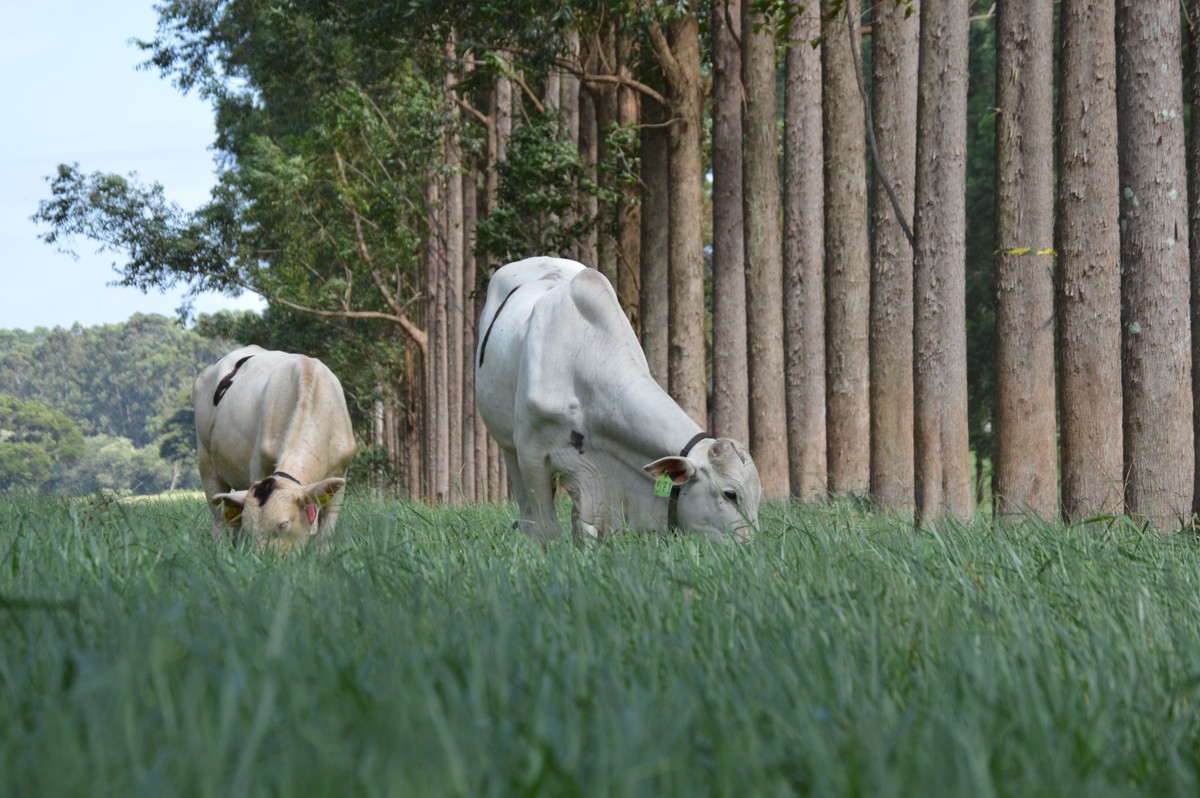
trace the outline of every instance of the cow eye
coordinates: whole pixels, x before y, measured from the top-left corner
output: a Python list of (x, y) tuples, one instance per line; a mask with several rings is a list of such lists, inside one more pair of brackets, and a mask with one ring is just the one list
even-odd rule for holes
[(723, 496), (728, 500), (735, 505), (739, 504), (738, 503), (738, 497), (735, 491), (731, 490), (725, 490)]

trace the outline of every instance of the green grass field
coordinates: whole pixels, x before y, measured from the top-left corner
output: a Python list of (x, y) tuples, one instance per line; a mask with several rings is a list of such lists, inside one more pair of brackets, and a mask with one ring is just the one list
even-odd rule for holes
[(210, 545), (204, 503), (188, 497), (171, 502), (105, 503), (43, 499), (0, 501), (0, 796), (512, 796), (885, 795), (1011, 796), (1197, 795), (1200, 743), (1200, 545), (1184, 537), (1147, 536), (1118, 522), (1071, 529), (1032, 523), (994, 531), (985, 524), (928, 531), (841, 505), (812, 508), (767, 507), (759, 539), (742, 547), (631, 535), (582, 551), (565, 544), (543, 551), (512, 530), (513, 508), (433, 509), (350, 499), (331, 551), (280, 557)]

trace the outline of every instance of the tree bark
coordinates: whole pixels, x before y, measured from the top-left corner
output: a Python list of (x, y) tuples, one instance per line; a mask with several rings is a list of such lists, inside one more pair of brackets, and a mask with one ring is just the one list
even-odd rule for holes
[(1031, 513), (1050, 521), (1058, 518), (1057, 440), (1056, 399), (1054, 372), (1053, 139), (1053, 0), (1011, 0), (998, 4), (996, 77), (998, 108), (996, 138), (997, 170), (996, 205), (996, 454), (993, 466), (993, 494), (996, 513), (1001, 515)]
[[(444, 204), (445, 230), (445, 282), (447, 323), (446, 356), (448, 452), (447, 459), (449, 478), (457, 487), (446, 495), (448, 500), (456, 503), (463, 497), (463, 442), (464, 436), (463, 411), (464, 367), (463, 347), (465, 310), (462, 267), (464, 255), (462, 151), (457, 128), (458, 113), (456, 100), (457, 77), (451, 68), (446, 73), (445, 88), (451, 122), (448, 127), (445, 140), (446, 174), (446, 194)], [(451, 62), (456, 56), (452, 41), (447, 47)]]
[(742, 109), (744, 97), (742, 88), (740, 42), (742, 0), (713, 0), (712, 7), (713, 96), (712, 101), (712, 205), (713, 227), (712, 280), (713, 345), (712, 362), (712, 434), (750, 443), (745, 250), (742, 199)]
[(1165, 530), (1191, 518), (1195, 471), (1192, 411), (1191, 350), (1189, 306), (1190, 286), (1179, 13), (1178, 4), (1167, 0), (1117, 0), (1118, 114), (1122, 272), (1122, 305), (1125, 471), (1128, 479), (1126, 498), (1129, 512)]
[(917, 513), (920, 520), (932, 521), (947, 516), (966, 521), (971, 511), (971, 488), (967, 427), (965, 320), (965, 176), (968, 6), (958, 0), (922, 0), (920, 14), (917, 163), (914, 224), (914, 441)]
[(1121, 362), (1121, 300), (1116, 89), (1115, 0), (1063, 0), (1061, 11), (1061, 76), (1059, 119), (1058, 243), (1060, 280), (1058, 299), (1061, 468), (1063, 514), (1068, 521), (1124, 512)]
[[(641, 210), (638, 200), (638, 187), (634, 181), (625, 180), (619, 185), (615, 214), (616, 256), (618, 280), (617, 287), (620, 304), (625, 310), (635, 334), (641, 338), (640, 287), (640, 238)], [(637, 131), (640, 119), (638, 95), (631, 87), (623, 83), (616, 89), (616, 122), (623, 131)], [(617, 72), (621, 80), (632, 80), (631, 65), (635, 40), (629, 31), (622, 30), (617, 33), (616, 42)], [(631, 150), (624, 155), (630, 163), (637, 163), (636, 140), (623, 139)]]
[(652, 99), (643, 97), (641, 102), (643, 123), (640, 134), (641, 150), (641, 245), (641, 292), (642, 344), (651, 375), (665, 390), (669, 389), (668, 357), (669, 327), (668, 269), (669, 257), (668, 227), (669, 223), (669, 146), (665, 111)]
[(475, 400), (474, 355), (478, 314), (476, 307), (477, 287), (476, 283), (475, 232), (477, 217), (477, 195), (476, 172), (468, 166), (463, 176), (462, 187), (463, 247), (462, 270), (463, 329), (461, 359), (463, 365), (462, 412), (462, 482), (466, 501), (478, 502), (481, 494), (478, 476), (477, 465), (481, 460), (481, 441), (477, 434), (477, 425), (482, 426)]
[(703, 260), (701, 219), (703, 215), (701, 178), (703, 167), (701, 140), (702, 133), (703, 85), (701, 78), (698, 15), (694, 0), (686, 12), (671, 19), (666, 36), (655, 24), (650, 27), (651, 38), (668, 87), (671, 121), (669, 140), (669, 300), (669, 356), (670, 394), (701, 427), (707, 427)]
[(919, 17), (905, 18), (904, 7), (889, 2), (877, 6), (873, 23), (872, 69), (873, 73), (872, 114), (879, 162), (872, 184), (873, 237), (870, 308), (870, 491), (878, 507), (891, 510), (911, 509), (915, 502), (913, 420), (913, 248), (893, 208), (884, 180), (890, 181), (907, 224), (911, 224), (915, 183), (917, 79), (919, 40)]
[[(588, 83), (587, 88), (592, 97), (595, 110), (596, 161), (597, 165), (610, 163), (612, 156), (608, 132), (617, 120), (617, 91), (614, 82)], [(615, 235), (616, 208), (612, 200), (605, 198), (598, 203), (599, 213), (597, 221), (597, 247), (598, 261), (593, 265), (610, 281), (620, 300), (621, 291)], [(605, 75), (615, 73), (616, 47), (616, 27), (614, 22), (605, 25), (596, 42), (600, 48), (597, 71)], [(597, 168), (596, 179), (606, 197), (610, 196), (615, 188), (611, 171)]]
[[(597, 179), (598, 139), (596, 102), (592, 91), (584, 89), (579, 92), (579, 129), (578, 148), (583, 167), (583, 179), (594, 184)], [(594, 224), (589, 227), (579, 243), (578, 260), (587, 266), (600, 269), (597, 227), (600, 223), (600, 210), (598, 198), (594, 193), (586, 192), (580, 195), (578, 212), (584, 219), (593, 220)], [(585, 60), (587, 72), (595, 72), (596, 55), (592, 51)]]
[(857, 86), (850, 42), (859, 36), (859, 2), (847, 0), (843, 8), (830, 18), (835, 0), (821, 0), (825, 28), (821, 51), (822, 61), (825, 169), (826, 369), (828, 460), (831, 491), (842, 494), (867, 494), (870, 478), (870, 427), (869, 360), (870, 268), (867, 217), (864, 110)]
[[(1190, 105), (1193, 120), (1200, 120), (1200, 3), (1194, 0), (1188, 3), (1188, 18), (1189, 72), (1191, 92)], [(1200, 136), (1193, 132), (1188, 153), (1189, 169), (1189, 241), (1200, 237)], [(1193, 334), (1191, 351), (1193, 406), (1193, 446), (1196, 456), (1200, 457), (1200, 405), (1200, 387), (1195, 383), (1200, 376), (1200, 336)], [(1189, 246), (1191, 288), (1191, 320), (1200, 319), (1200, 246)], [(1200, 466), (1194, 466), (1193, 517), (1200, 513)]]
[(752, 2), (742, 3), (743, 85), (746, 101), (743, 123), (743, 210), (746, 277), (747, 316), (755, 321), (748, 329), (749, 377), (750, 447), (760, 475), (764, 498), (781, 499), (789, 494), (786, 410), (783, 341), (782, 254), (777, 144), (776, 52), (773, 21), (752, 10)]
[(825, 367), (823, 168), (824, 155), (821, 108), (821, 52), (807, 44), (820, 36), (820, 15), (815, 7), (804, 11), (792, 25), (787, 49), (785, 91), (784, 284), (786, 402), (790, 492), (802, 501), (814, 501), (826, 496), (828, 488), (826, 434)]

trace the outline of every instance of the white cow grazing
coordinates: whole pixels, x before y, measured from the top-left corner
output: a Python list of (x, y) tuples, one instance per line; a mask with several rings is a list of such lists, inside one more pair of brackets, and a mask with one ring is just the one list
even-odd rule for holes
[(249, 346), (233, 351), (198, 374), (193, 387), (200, 477), (212, 512), (214, 541), (224, 538), (228, 527), (242, 528), (259, 549), (270, 547), (285, 550), (314, 538), (324, 541), (334, 528), (344, 492), (345, 476), (356, 449), (348, 411), (340, 382), (326, 366), (315, 358)]
[(673, 528), (714, 539), (747, 538), (756, 522), (762, 490), (758, 473), (748, 451), (736, 441), (709, 437), (651, 377), (644, 354), (608, 280), (598, 272), (574, 261), (537, 256), (505, 265), (492, 276), (480, 323), (481, 335), (476, 354), (476, 390), (479, 410), (488, 429), (502, 449), (520, 510), (522, 529), (543, 541), (558, 538), (561, 531), (553, 503), (556, 476), (572, 498), (573, 536), (580, 543), (623, 527), (642, 530)]

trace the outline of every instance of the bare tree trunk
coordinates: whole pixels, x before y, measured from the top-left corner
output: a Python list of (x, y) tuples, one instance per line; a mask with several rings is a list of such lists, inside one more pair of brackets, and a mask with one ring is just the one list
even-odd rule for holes
[(947, 516), (965, 520), (971, 513), (971, 488), (967, 424), (965, 321), (965, 178), (968, 6), (958, 0), (922, 0), (920, 11), (917, 165), (915, 194), (914, 311), (915, 473), (918, 518), (932, 520)]
[(1121, 363), (1120, 264), (1116, 90), (1115, 0), (1063, 0), (1061, 11), (1061, 77), (1059, 123), (1058, 241), (1060, 280), (1058, 301), (1062, 500), (1064, 515), (1068, 521), (1124, 512)]
[(1053, 0), (1026, 0), (1020, 3), (1000, 2), (997, 20), (997, 114), (996, 263), (996, 454), (993, 466), (993, 494), (997, 514), (1030, 512), (1050, 521), (1058, 518), (1056, 393), (1054, 375), (1053, 134)]
[(743, 210), (746, 275), (747, 316), (755, 321), (747, 330), (751, 448), (761, 478), (764, 497), (778, 499), (788, 496), (788, 449), (782, 443), (787, 437), (783, 343), (782, 266), (777, 146), (776, 58), (773, 22), (752, 10), (752, 2), (742, 3), (742, 74), (746, 103), (743, 124)]
[[(446, 74), (445, 89), (452, 121), (446, 135), (445, 150), (447, 175), (444, 208), (446, 241), (445, 248), (445, 288), (447, 321), (446, 358), (447, 420), (448, 438), (447, 467), (450, 481), (459, 487), (447, 493), (447, 499), (456, 503), (462, 499), (463, 459), (463, 402), (464, 368), (463, 349), (465, 308), (463, 298), (463, 277), (462, 266), (464, 254), (462, 154), (457, 127), (457, 104), (453, 102), (457, 89), (457, 77), (451, 67)], [(446, 46), (451, 60), (455, 59), (455, 47), (453, 41)]]
[[(592, 90), (584, 88), (579, 94), (579, 129), (578, 148), (583, 167), (583, 179), (592, 183), (597, 182), (598, 134), (597, 108)], [(580, 197), (580, 214), (584, 219), (595, 220), (596, 225), (590, 226), (579, 244), (578, 260), (587, 266), (598, 269), (600, 265), (598, 230), (600, 211), (598, 197), (592, 192), (583, 192)], [(597, 58), (593, 51), (586, 60), (586, 67), (590, 73), (595, 70)]]
[(1122, 300), (1125, 467), (1128, 480), (1126, 496), (1129, 512), (1163, 529), (1173, 529), (1192, 515), (1195, 466), (1192, 411), (1189, 252), (1179, 13), (1178, 4), (1167, 0), (1118, 0), (1116, 32), (1119, 64), (1117, 90), (1121, 204)]
[[(593, 265), (609, 280), (620, 299), (621, 293), (615, 236), (615, 207), (610, 200), (599, 201), (599, 217), (597, 223), (597, 244), (598, 262)], [(588, 86), (594, 101), (597, 151), (596, 164), (608, 164), (611, 158), (608, 130), (617, 120), (617, 92), (614, 83), (605, 82)], [(599, 71), (607, 74), (614, 67), (616, 58), (616, 33), (615, 24), (611, 23), (605, 26), (598, 43), (601, 49), (599, 56)], [(597, 181), (607, 196), (614, 189), (611, 172), (597, 169)]]
[(713, 55), (712, 164), (713, 247), (712, 264), (713, 349), (712, 358), (712, 433), (719, 435), (750, 443), (745, 247), (742, 199), (742, 108), (744, 99), (742, 87), (740, 42), (742, 0), (714, 0), (712, 5)]
[[(641, 210), (638, 201), (638, 187), (633, 181), (624, 181), (618, 188), (618, 198), (616, 208), (616, 252), (618, 279), (617, 288), (621, 305), (625, 310), (636, 335), (641, 338), (640, 287), (640, 238)], [(638, 95), (629, 86), (621, 84), (616, 90), (616, 121), (622, 130), (636, 131), (640, 119)], [(627, 80), (632, 80), (631, 65), (635, 40), (630, 32), (621, 29), (616, 36), (616, 50), (618, 77)], [(637, 163), (636, 140), (631, 140), (627, 160), (631, 163)]]
[(825, 363), (823, 169), (824, 153), (821, 110), (821, 54), (806, 43), (820, 36), (820, 15), (816, 8), (805, 10), (792, 25), (786, 59), (785, 112), (784, 262), (785, 363), (790, 492), (803, 501), (816, 501), (827, 494), (826, 406)]
[(873, 236), (870, 308), (870, 491), (878, 506), (885, 509), (910, 509), (914, 506), (913, 418), (913, 248), (892, 206), (884, 181), (889, 180), (907, 224), (912, 220), (916, 155), (916, 123), (919, 17), (906, 18), (904, 7), (892, 3), (877, 5), (873, 22), (873, 78), (872, 113), (879, 163), (872, 185)]
[(825, 185), (826, 356), (828, 431), (828, 460), (831, 491), (843, 494), (864, 494), (869, 490), (870, 468), (869, 326), (870, 303), (870, 267), (867, 216), (864, 109), (857, 85), (850, 43), (859, 36), (857, 0), (847, 0), (843, 8), (830, 18), (834, 0), (821, 0), (822, 15), (826, 20), (821, 52), (824, 97)]
[(464, 244), (462, 262), (462, 286), (463, 330), (460, 360), (463, 365), (462, 410), (462, 484), (466, 499), (471, 502), (479, 501), (480, 494), (477, 467), (480, 457), (480, 443), (476, 431), (476, 425), (482, 426), (476, 405), (474, 355), (478, 314), (476, 308), (476, 262), (474, 252), (477, 215), (477, 188), (475, 171), (469, 165), (463, 176), (462, 208)]
[[(580, 79), (570, 71), (563, 71), (560, 84), (560, 108), (567, 140), (579, 148), (580, 118)], [(573, 62), (578, 61), (580, 45), (578, 31), (573, 29), (566, 33), (567, 49), (566, 58)], [(577, 195), (564, 223), (569, 226), (577, 217), (577, 211), (582, 199)], [(581, 260), (580, 243), (576, 241), (571, 244), (567, 257), (577, 260)]]
[[(426, 263), (426, 294), (428, 341), (426, 364), (426, 440), (425, 451), (427, 467), (426, 496), (431, 503), (445, 502), (449, 493), (450, 467), (449, 361), (446, 239), (443, 212), (434, 212), (434, 229), (427, 242)], [(437, 180), (432, 180), (428, 192), (428, 207), (436, 209), (442, 205), (443, 191)]]
[(650, 30), (655, 51), (667, 82), (671, 116), (669, 148), (669, 324), (669, 354), (670, 392), (683, 409), (702, 427), (707, 426), (707, 415), (702, 235), (701, 221), (703, 214), (701, 178), (703, 165), (701, 149), (703, 94), (700, 66), (699, 30), (697, 9), (692, 5), (686, 13), (671, 19), (667, 37), (653, 25)]
[(669, 327), (668, 278), (669, 246), (668, 236), (669, 210), (668, 135), (665, 127), (666, 115), (654, 100), (645, 97), (642, 102), (641, 157), (641, 289), (642, 344), (652, 376), (666, 390), (669, 386), (668, 361), (668, 331)]

